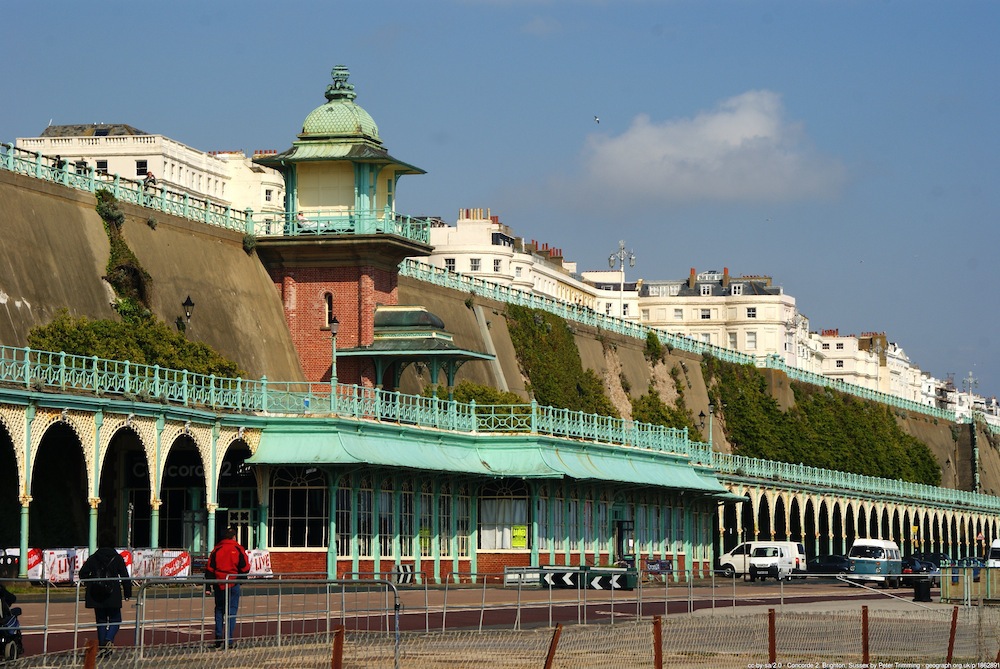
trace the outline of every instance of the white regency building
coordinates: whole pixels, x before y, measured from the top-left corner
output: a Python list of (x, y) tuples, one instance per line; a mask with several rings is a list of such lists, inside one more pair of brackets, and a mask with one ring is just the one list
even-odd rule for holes
[(230, 207), (241, 212), (249, 208), (256, 212), (284, 212), (284, 181), (277, 171), (255, 164), (241, 150), (206, 153), (192, 148), (161, 135), (149, 134), (125, 124), (50, 125), (39, 137), (15, 139), (16, 148), (37, 153), (54, 162), (58, 161), (80, 174), (92, 168), (101, 174), (115, 175), (136, 181), (144, 181), (149, 173), (155, 177), (157, 188)]

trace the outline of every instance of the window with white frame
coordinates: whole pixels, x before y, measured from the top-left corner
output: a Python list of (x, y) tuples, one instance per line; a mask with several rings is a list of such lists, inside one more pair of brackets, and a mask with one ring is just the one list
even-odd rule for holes
[(470, 258), (470, 272), (479, 272), (481, 268), (481, 258)]
[(700, 296), (712, 296), (712, 284), (700, 284)]
[(324, 473), (313, 467), (283, 467), (275, 470), (271, 481), (268, 520), (269, 542), (272, 547), (323, 547), (327, 545), (328, 514), (327, 485)]
[(650, 317), (650, 313), (649, 309), (642, 309), (640, 313), (641, 313), (641, 320), (645, 322), (650, 320), (649, 319)]
[(471, 554), (470, 549), (471, 518), (470, 513), (470, 498), (469, 489), (467, 484), (461, 484), (456, 491), (455, 502), (455, 522), (458, 541), (458, 553), (459, 557), (467, 557)]
[(493, 262), (493, 271), (496, 273), (500, 273), (502, 270), (502, 260), (500, 259), (494, 259)]
[(439, 488), (438, 501), (438, 518), (439, 554), (442, 556), (452, 556), (452, 550), (451, 531), (452, 499), (450, 483), (442, 483)]
[(393, 485), (392, 480), (387, 478), (383, 480), (378, 496), (378, 520), (379, 556), (393, 556), (393, 540), (394, 536), (393, 523), (394, 514), (393, 505)]
[(456, 262), (455, 258), (445, 258), (444, 261), (445, 265), (445, 269), (452, 272), (456, 271)]
[(136, 177), (143, 177), (147, 174), (148, 170), (148, 164), (147, 160), (136, 160)]
[(622, 315), (624, 316), (628, 316), (629, 314), (629, 304), (625, 301), (622, 305)]
[(731, 289), (731, 294), (734, 296), (739, 296), (743, 295), (743, 284), (739, 283), (735, 283), (737, 284), (732, 284)]
[(675, 320), (683, 320), (683, 309), (681, 308), (675, 308), (673, 311), (673, 316)]
[(756, 319), (757, 315), (757, 311), (756, 307), (747, 307), (746, 312), (746, 317), (749, 319)]
[(432, 556), (432, 542), (434, 535), (433, 517), (434, 511), (434, 499), (432, 487), (429, 482), (422, 482), (419, 497), (420, 506), (419, 511), (420, 522), (419, 529), (420, 556), (424, 557), (428, 557)]
[(711, 344), (711, 334), (709, 333), (701, 333), (701, 339), (702, 343), (709, 344)]
[(373, 547), (372, 543), (373, 531), (373, 498), (372, 479), (367, 475), (361, 479), (356, 498), (357, 532), (357, 540), (356, 547), (359, 557), (371, 557)]
[(483, 550), (509, 549), (514, 548), (515, 537), (525, 532), (528, 524), (528, 498), (526, 486), (523, 481), (505, 481), (490, 485), (484, 486), (480, 495), (479, 532), (479, 548)]
[(399, 523), (400, 547), (400, 555), (406, 557), (413, 557), (414, 515), (414, 501), (413, 486), (412, 482), (408, 480), (404, 480), (401, 485), (400, 500)]
[(522, 275), (522, 267), (518, 266), (516, 267), (515, 268), (515, 277), (520, 278)]
[(729, 348), (733, 350), (738, 349), (738, 336), (736, 332), (730, 332), (728, 334)]
[(709, 309), (701, 309), (700, 312), (700, 317), (702, 320), (706, 320), (711, 319), (711, 310)]
[(352, 549), (351, 513), (353, 508), (352, 497), (352, 485), (349, 477), (344, 476), (339, 479), (336, 497), (336, 513), (335, 517), (337, 537), (336, 541), (337, 555), (342, 556), (350, 556)]
[(830, 344), (828, 343), (823, 343), (822, 346), (822, 350), (829, 350), (830, 348)]
[(844, 343), (842, 342), (837, 342), (836, 345), (836, 350), (844, 350)]
[(108, 171), (108, 160), (96, 160), (95, 167), (98, 174), (102, 174), (106, 175)]
[(538, 529), (538, 547), (539, 551), (546, 551), (549, 549), (550, 539), (548, 533), (548, 509), (547, 488), (544, 486), (539, 489), (539, 495), (536, 501), (535, 514), (535, 518)]
[(757, 333), (754, 331), (750, 331), (746, 333), (746, 350), (756, 350), (757, 346)]
[(271, 189), (265, 189), (265, 201), (267, 202), (271, 202), (273, 198), (273, 190)]
[(836, 368), (840, 369), (844, 368), (844, 361), (842, 360), (837, 360), (836, 363)]

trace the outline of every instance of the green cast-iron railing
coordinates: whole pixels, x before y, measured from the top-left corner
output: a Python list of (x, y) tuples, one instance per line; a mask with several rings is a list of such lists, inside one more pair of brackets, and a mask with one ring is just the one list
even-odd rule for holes
[(340, 383), (331, 397), (329, 384), (224, 378), (128, 362), (3, 346), (0, 350), (0, 382), (37, 392), (52, 391), (122, 397), (134, 401), (161, 403), (239, 413), (340, 417), (357, 420), (370, 420), (469, 433), (513, 434), (538, 434), (638, 448), (685, 456), (724, 475), (839, 491), (855, 491), (866, 495), (887, 496), (944, 505), (966, 505), (972, 508), (1000, 511), (1000, 497), (806, 466), (713, 452), (707, 444), (689, 440), (688, 431), (530, 403), (506, 405), (485, 405), (444, 400)]
[(1000, 497), (897, 480), (818, 468), (805, 465), (759, 459), (731, 454), (715, 452), (713, 456), (713, 468), (721, 474), (750, 479), (792, 483), (796, 486), (813, 486), (819, 489), (833, 491), (854, 491), (871, 496), (924, 501), (940, 505), (959, 506), (965, 505), (973, 508), (1000, 511)]
[(122, 361), (4, 346), (0, 348), (0, 383), (14, 384), (30, 391), (58, 391), (120, 396), (133, 401), (166, 403), (221, 411), (289, 415), (328, 415), (361, 420), (374, 420), (461, 432), (530, 433), (613, 444), (688, 456), (694, 461), (707, 464), (712, 460), (708, 444), (690, 441), (687, 430), (662, 427), (624, 419), (538, 405), (534, 402), (521, 405), (478, 405), (339, 383), (331, 396), (329, 384), (226, 378)]
[(412, 259), (407, 259), (399, 266), (401, 275), (501, 302), (520, 305), (549, 312), (571, 321), (623, 335), (645, 340), (649, 332), (655, 333), (664, 345), (700, 355), (710, 355), (727, 362), (783, 371), (792, 379), (834, 389), (866, 399), (877, 401), (898, 408), (956, 422), (956, 413), (822, 375), (788, 366), (779, 355), (757, 357), (696, 340), (685, 336), (596, 312), (590, 308), (498, 284), (475, 277), (470, 277)]
[(428, 244), (430, 224), (427, 220), (400, 215), (387, 208), (380, 212), (361, 212), (345, 211), (313, 212), (300, 216), (293, 212), (267, 212), (255, 213), (250, 209), (242, 211), (205, 199), (196, 198), (188, 194), (101, 172), (90, 166), (77, 168), (75, 164), (65, 161), (58, 165), (51, 157), (17, 148), (12, 144), (0, 144), (0, 169), (93, 193), (102, 188), (107, 190), (118, 200), (209, 225), (259, 236), (270, 236), (391, 234)]

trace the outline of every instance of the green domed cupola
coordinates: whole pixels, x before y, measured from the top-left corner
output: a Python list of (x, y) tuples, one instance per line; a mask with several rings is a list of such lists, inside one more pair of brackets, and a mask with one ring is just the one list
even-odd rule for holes
[(327, 88), (325, 94), (327, 103), (313, 110), (304, 121), (300, 139), (329, 138), (341, 137), (358, 139), (363, 138), (381, 144), (376, 124), (367, 111), (354, 102), (356, 95), (353, 84), (348, 83), (349, 71), (345, 66), (339, 65), (332, 69), (333, 82)]

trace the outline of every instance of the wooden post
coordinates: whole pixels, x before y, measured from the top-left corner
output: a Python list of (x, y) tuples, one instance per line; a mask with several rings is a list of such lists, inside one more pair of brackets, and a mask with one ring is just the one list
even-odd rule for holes
[(547, 657), (544, 665), (545, 669), (552, 669), (559, 638), (561, 634), (562, 626), (561, 624), (557, 624), (552, 637), (548, 651)]
[(776, 663), (776, 611), (773, 607), (768, 610), (768, 645), (769, 663), (773, 665)]
[(84, 665), (84, 669), (95, 669), (98, 650), (98, 644), (96, 639), (88, 639), (85, 645)]
[(663, 669), (662, 636), (662, 620), (660, 616), (654, 616), (653, 621), (654, 662), (654, 669)]
[(343, 656), (345, 629), (344, 625), (336, 625), (334, 629), (334, 637), (332, 658), (331, 665), (331, 669), (343, 669)]
[(958, 616), (959, 610), (958, 606), (954, 606), (953, 611), (950, 632), (947, 659), (947, 663), (951, 664), (953, 656), (957, 627)]
[(867, 665), (869, 662), (870, 653), (869, 636), (869, 610), (866, 604), (862, 609), (862, 663)]

